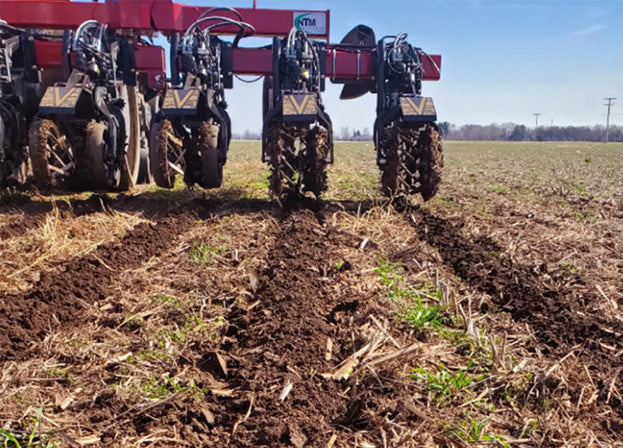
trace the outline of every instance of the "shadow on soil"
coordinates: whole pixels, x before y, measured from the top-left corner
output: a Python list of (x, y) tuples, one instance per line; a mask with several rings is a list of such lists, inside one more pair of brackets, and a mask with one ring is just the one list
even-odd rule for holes
[(263, 212), (267, 212), (279, 216), (302, 210), (310, 210), (315, 214), (319, 221), (323, 221), (326, 214), (341, 210), (348, 213), (359, 214), (368, 210), (374, 205), (372, 200), (360, 201), (349, 200), (337, 201), (316, 200), (307, 198), (283, 202), (281, 206), (275, 201), (259, 198), (247, 198), (242, 190), (233, 188), (212, 191), (192, 190), (169, 190), (159, 189), (132, 194), (118, 193), (94, 193), (56, 192), (57, 196), (45, 196), (30, 192), (8, 192), (0, 193), (0, 213), (19, 211), (26, 217), (24, 221), (35, 222), (34, 218), (47, 214), (55, 209), (73, 216), (81, 216), (101, 212), (140, 212), (146, 219), (157, 219), (165, 216), (191, 213), (201, 219)]

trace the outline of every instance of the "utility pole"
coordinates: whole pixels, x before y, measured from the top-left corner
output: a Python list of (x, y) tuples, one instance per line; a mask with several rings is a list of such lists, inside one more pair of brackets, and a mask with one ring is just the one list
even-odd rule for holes
[(609, 124), (610, 114), (611, 108), (614, 104), (615, 97), (609, 97), (605, 98), (602, 98), (606, 101), (608, 101), (609, 102), (603, 105), (607, 107), (607, 118), (606, 122), (605, 139), (605, 143), (608, 143), (609, 133)]
[(539, 113), (535, 113), (533, 114), (535, 117), (535, 127), (538, 127), (538, 117), (543, 114)]

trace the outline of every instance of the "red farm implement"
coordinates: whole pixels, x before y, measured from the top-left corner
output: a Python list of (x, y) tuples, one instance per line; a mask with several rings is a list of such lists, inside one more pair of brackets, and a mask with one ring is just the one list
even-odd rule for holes
[[(125, 190), (140, 182), (155, 181), (160, 187), (172, 188), (177, 174), (183, 175), (186, 183), (207, 188), (220, 188), (231, 137), (231, 124), (224, 92), (233, 88), (235, 75), (263, 75), (263, 109), (262, 160), (270, 165), (270, 194), (278, 200), (311, 192), (317, 198), (327, 189), (326, 166), (333, 162), (333, 136), (331, 120), (321, 100), (327, 80), (343, 85), (341, 99), (355, 98), (369, 92), (378, 95), (374, 136), (378, 165), (382, 172), (382, 191), (389, 196), (420, 194), (426, 201), (436, 192), (442, 160), (441, 141), (432, 99), (421, 95), (422, 81), (440, 79), (441, 56), (428, 54), (407, 42), (405, 33), (376, 39), (373, 29), (359, 24), (337, 45), (329, 42), (330, 12), (326, 11), (190, 6), (167, 0), (111, 0), (87, 3), (62, 0), (0, 0), (0, 44), (5, 50), (0, 58), (1, 112), (0, 180), (4, 183), (21, 179), (29, 151), (35, 183), (41, 187), (67, 184), (79, 188)], [(150, 40), (159, 33), (167, 37), (170, 44), (170, 75), (167, 80), (164, 50)], [(246, 48), (239, 45), (248, 36), (272, 37), (272, 44), (259, 48)]]

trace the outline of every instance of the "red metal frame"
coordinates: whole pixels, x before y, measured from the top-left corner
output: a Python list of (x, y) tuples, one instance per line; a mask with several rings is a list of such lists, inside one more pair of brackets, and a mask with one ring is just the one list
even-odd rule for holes
[[(108, 0), (104, 3), (73, 2), (65, 0), (0, 0), (0, 17), (15, 27), (26, 28), (41, 28), (56, 29), (75, 28), (87, 20), (96, 20), (117, 29), (130, 29), (150, 31), (159, 31), (165, 33), (185, 31), (202, 13), (213, 8), (212, 6), (192, 6), (174, 2), (170, 0)], [(286, 36), (293, 26), (294, 13), (315, 13), (326, 14), (326, 34), (309, 34), (314, 37), (321, 37), (329, 41), (330, 10), (292, 10), (236, 8), (245, 22), (251, 24), (256, 30), (255, 36), (271, 37), (277, 35)], [(235, 34), (239, 31), (237, 26), (224, 27), (218, 29), (219, 34)], [(227, 11), (218, 11), (219, 15), (230, 17), (237, 20), (237, 16)]]
[[(329, 48), (326, 56), (325, 73), (326, 78), (345, 80), (370, 80), (373, 76), (372, 54), (368, 52), (357, 53)], [(272, 75), (272, 50), (268, 48), (251, 49), (247, 48), (234, 48), (233, 69), (235, 74), (250, 75)], [(435, 81), (440, 79), (441, 55), (436, 55), (422, 56), (423, 70), (423, 79), (429, 81)]]
[[(135, 45), (135, 61), (137, 71), (145, 75), (149, 87), (156, 90), (160, 90), (165, 87), (166, 75), (166, 59), (164, 49), (158, 46), (140, 45)], [(62, 50), (62, 43), (59, 41), (47, 41), (35, 40), (35, 46), (38, 67), (44, 69), (58, 69), (62, 68), (62, 62), (61, 58)]]
[[(20, 28), (66, 29), (76, 28), (86, 20), (97, 20), (113, 28), (132, 30), (149, 34), (155, 31), (165, 33), (182, 32), (204, 12), (212, 8), (185, 5), (168, 0), (108, 0), (104, 3), (73, 2), (65, 0), (0, 0), (0, 17), (13, 26)], [(257, 36), (283, 36), (288, 34), (293, 25), (294, 15), (303, 12), (326, 14), (326, 33), (316, 36), (329, 40), (330, 12), (244, 8), (236, 8), (245, 21), (255, 27)], [(373, 76), (372, 53), (364, 51), (357, 53), (331, 49), (329, 44), (326, 63), (326, 78), (345, 80), (369, 79)], [(254, 49), (236, 48), (234, 52), (234, 73), (265, 75), (272, 74), (272, 51), (268, 49)], [(159, 85), (155, 79), (164, 72), (163, 50), (137, 48), (137, 69), (149, 72), (150, 85)], [(60, 51), (54, 56), (52, 46), (39, 42), (37, 48), (39, 66), (44, 67), (58, 67)], [(440, 80), (441, 55), (423, 56), (424, 80)], [(220, 27), (217, 32), (225, 34), (238, 32), (238, 27)], [(231, 12), (219, 11), (219, 15), (237, 18)]]

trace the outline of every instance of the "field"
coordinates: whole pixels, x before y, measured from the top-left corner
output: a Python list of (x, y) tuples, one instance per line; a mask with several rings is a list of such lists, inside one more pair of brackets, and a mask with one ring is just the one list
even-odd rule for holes
[(325, 200), (279, 206), (267, 198), (267, 170), (259, 161), (259, 143), (234, 141), (225, 171), (225, 186), (219, 191), (143, 188), (126, 195), (73, 194), (42, 196), (30, 190), (0, 195), (0, 443), (6, 447), (413, 447), (623, 447), (623, 144), (446, 142), (443, 184), (434, 200), (397, 212), (377, 193), (378, 177), (371, 143), (338, 143)]

